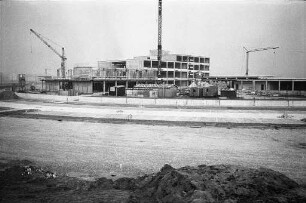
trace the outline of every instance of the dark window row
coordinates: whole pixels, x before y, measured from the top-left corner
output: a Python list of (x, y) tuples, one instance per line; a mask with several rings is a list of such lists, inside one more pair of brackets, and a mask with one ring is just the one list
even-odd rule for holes
[(189, 70), (198, 70), (209, 71), (209, 66), (207, 65), (189, 65)]
[[(177, 69), (187, 69), (187, 66), (189, 70), (194, 70), (209, 71), (209, 66), (207, 65), (201, 65), (203, 64), (197, 65), (192, 65), (192, 64), (188, 66), (187, 63), (180, 63), (168, 62), (168, 69), (169, 68), (173, 68), (175, 67)], [(144, 60), (144, 67), (148, 67), (147, 68), (151, 67), (151, 61)], [(152, 66), (153, 68), (157, 68), (158, 66), (158, 61), (152, 61)], [(166, 64), (167, 62), (162, 62), (161, 64), (161, 68), (165, 68), (167, 67)]]
[[(182, 63), (168, 62), (162, 62), (161, 64), (161, 68), (173, 68), (175, 67), (177, 69), (187, 69), (187, 63)], [(144, 60), (144, 62), (143, 66), (147, 68), (150, 68), (151, 67), (151, 63), (152, 63), (152, 67), (154, 68), (158, 68), (158, 61), (152, 61), (152, 62), (148, 60)], [(168, 66), (166, 66), (167, 64), (168, 63)]]
[(187, 56), (183, 56), (177, 55), (176, 59), (177, 61), (188, 62), (203, 63), (210, 63), (210, 59), (209, 58), (197, 57)]
[(193, 74), (185, 72), (181, 72), (175, 71), (176, 72), (168, 71), (169, 72), (165, 71), (161, 71), (161, 77), (164, 78), (187, 78), (187, 74), (190, 76), (188, 77), (192, 77)]

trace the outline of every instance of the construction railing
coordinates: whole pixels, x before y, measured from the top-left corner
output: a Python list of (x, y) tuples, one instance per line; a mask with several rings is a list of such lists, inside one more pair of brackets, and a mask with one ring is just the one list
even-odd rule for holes
[(132, 79), (150, 79), (152, 80), (157, 79), (157, 71), (155, 70), (150, 70), (146, 69), (142, 70), (134, 69), (101, 69), (99, 73), (98, 75), (97, 73), (97, 77), (102, 78), (109, 78)]

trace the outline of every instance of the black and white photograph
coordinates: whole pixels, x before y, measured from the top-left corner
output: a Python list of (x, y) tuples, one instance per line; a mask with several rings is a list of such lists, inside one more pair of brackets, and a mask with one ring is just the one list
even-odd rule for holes
[(306, 201), (306, 1), (302, 0), (0, 0), (0, 202), (9, 203), (62, 202), (93, 203), (302, 203)]

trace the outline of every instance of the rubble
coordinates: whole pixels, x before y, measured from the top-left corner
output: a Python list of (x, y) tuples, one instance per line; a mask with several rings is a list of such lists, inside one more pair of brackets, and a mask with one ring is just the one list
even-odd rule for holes
[(32, 165), (26, 165), (22, 166), (18, 165), (15, 165), (0, 172), (0, 174), (1, 182), (5, 184), (6, 183), (17, 181), (31, 181), (39, 179), (49, 179), (56, 178), (56, 173), (55, 173), (48, 171), (45, 170), (39, 167)]

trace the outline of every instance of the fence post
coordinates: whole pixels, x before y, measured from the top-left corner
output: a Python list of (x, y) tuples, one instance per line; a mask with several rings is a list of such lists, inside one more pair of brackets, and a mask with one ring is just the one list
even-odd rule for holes
[(287, 97), (288, 108), (289, 106), (290, 108), (289, 98)]

